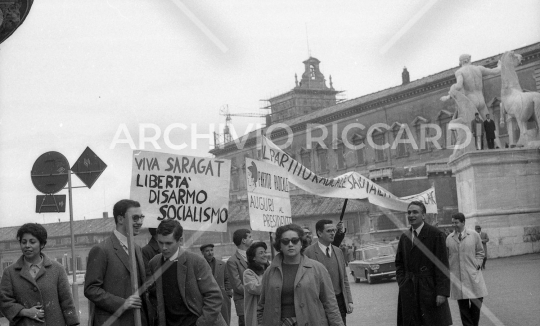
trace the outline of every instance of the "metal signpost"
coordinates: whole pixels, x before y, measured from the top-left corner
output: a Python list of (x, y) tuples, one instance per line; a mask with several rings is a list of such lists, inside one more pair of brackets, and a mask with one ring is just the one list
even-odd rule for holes
[[(71, 178), (72, 171), (76, 174), (87, 187), (91, 188), (92, 186), (107, 166), (88, 146), (83, 153), (70, 169), (68, 159), (60, 153), (53, 151), (42, 154), (35, 162), (32, 168), (31, 177), (33, 183), (37, 190), (45, 194), (36, 196), (36, 213), (56, 213), (65, 212), (65, 195), (53, 195), (61, 190), (67, 185), (69, 204), (71, 241), (71, 262), (73, 277), (72, 292), (76, 310), (79, 313), (78, 285), (76, 279), (76, 272), (77, 270), (75, 252), (75, 242), (73, 228), (73, 214), (72, 189), (81, 187), (72, 187)], [(67, 272), (68, 259), (66, 254), (66, 270)]]

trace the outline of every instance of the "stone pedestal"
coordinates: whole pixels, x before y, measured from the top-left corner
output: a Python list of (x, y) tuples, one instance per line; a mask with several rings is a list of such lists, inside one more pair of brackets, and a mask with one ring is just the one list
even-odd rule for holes
[(448, 163), (456, 177), (459, 211), (466, 215), (466, 227), (473, 229), (476, 224), (482, 225), (482, 231), (487, 233), (490, 239), (487, 245), (489, 258), (518, 255), (535, 252), (540, 252), (540, 149), (515, 149), (487, 150), (468, 152)]

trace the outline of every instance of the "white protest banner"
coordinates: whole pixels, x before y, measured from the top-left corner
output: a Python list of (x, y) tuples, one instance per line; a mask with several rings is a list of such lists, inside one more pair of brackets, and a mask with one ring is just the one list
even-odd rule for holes
[(291, 208), (287, 175), (285, 171), (271, 164), (246, 158), (246, 165), (247, 191), (249, 207), (250, 226), (252, 230), (272, 232), (276, 231), (277, 227), (292, 223), (291, 214)]
[(162, 219), (177, 219), (185, 229), (190, 230), (213, 231), (226, 232), (227, 228), (231, 164), (229, 160), (186, 156), (146, 151), (134, 151), (132, 165), (132, 176), (130, 198), (140, 203), (142, 211), (145, 216), (144, 227), (157, 227)]
[[(370, 203), (389, 209), (400, 211), (406, 211), (408, 203), (413, 200), (406, 200), (397, 197), (367, 178), (357, 172), (348, 172), (333, 178), (329, 178), (318, 176), (283, 151), (263, 135), (262, 139), (261, 148), (262, 160), (278, 167), (286, 171), (289, 181), (298, 187), (308, 192), (325, 197), (356, 199), (368, 199)], [(425, 200), (427, 212), (437, 212), (434, 188), (430, 188), (432, 189), (430, 200)], [(421, 194), (408, 197), (420, 196)]]
[(437, 205), (435, 193), (435, 189), (436, 188), (432, 187), (427, 190), (419, 194), (409, 196), (401, 197), (399, 199), (406, 202), (416, 201), (420, 201), (423, 202), (426, 207), (426, 212), (428, 213), (432, 213), (437, 214)]

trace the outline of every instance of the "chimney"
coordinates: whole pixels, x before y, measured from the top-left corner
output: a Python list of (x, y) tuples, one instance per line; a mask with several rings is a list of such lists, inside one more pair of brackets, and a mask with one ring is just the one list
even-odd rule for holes
[(404, 67), (402, 74), (402, 85), (406, 85), (406, 84), (410, 83), (410, 77), (409, 72), (408, 72), (406, 67)]
[(103, 219), (107, 219), (108, 217), (108, 212), (103, 212)]

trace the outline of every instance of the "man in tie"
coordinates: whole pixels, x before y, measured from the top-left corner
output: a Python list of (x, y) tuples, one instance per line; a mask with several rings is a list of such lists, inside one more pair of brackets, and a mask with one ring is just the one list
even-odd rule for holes
[(233, 243), (237, 246), (237, 250), (234, 255), (229, 258), (227, 262), (227, 271), (233, 291), (233, 297), (238, 318), (238, 326), (245, 326), (244, 311), (244, 297), (243, 274), (247, 267), (247, 261), (246, 250), (249, 248), (253, 241), (250, 229), (238, 229), (233, 234)]
[[(135, 235), (139, 234), (144, 218), (141, 211), (140, 204), (136, 201), (125, 199), (114, 204), (113, 213), (116, 226), (110, 237), (93, 247), (89, 253), (84, 289), (84, 295), (89, 299), (89, 325), (100, 326), (109, 320), (111, 326), (135, 325), (133, 309), (140, 309), (141, 320), (143, 326), (148, 325), (148, 309), (150, 305), (145, 291), (141, 297), (131, 292), (131, 283), (130, 276), (131, 270), (128, 252), (127, 239), (128, 231)], [(135, 245), (135, 253), (137, 265), (138, 288), (142, 286), (146, 278), (146, 269), (140, 246)], [(127, 219), (133, 219), (132, 229), (129, 230)]]
[(419, 201), (412, 201), (408, 206), (407, 217), (411, 228), (403, 233), (399, 240), (395, 261), (397, 282), (399, 287), (397, 325), (409, 326), (413, 325), (436, 326), (445, 326), (453, 324), (447, 298), (450, 294), (450, 280), (448, 276), (448, 259), (445, 234), (437, 228), (424, 222), (426, 211), (425, 205)]
[(452, 214), (452, 224), (454, 227), (454, 232), (447, 237), (446, 244), (449, 254), (449, 260), (451, 279), (452, 281), (450, 295), (451, 299), (457, 300), (463, 326), (478, 326), (483, 298), (487, 293), (487, 289), (482, 275), (481, 268), (484, 256), (484, 252), (480, 235), (474, 230), (465, 228), (465, 216), (461, 213)]
[(342, 250), (332, 244), (336, 234), (336, 228), (331, 220), (321, 220), (316, 223), (315, 227), (318, 238), (318, 242), (311, 245), (305, 250), (304, 255), (310, 258), (318, 261), (324, 265), (329, 272), (343, 322), (346, 326), (346, 314), (353, 313), (353, 302), (346, 269), (346, 262)]

